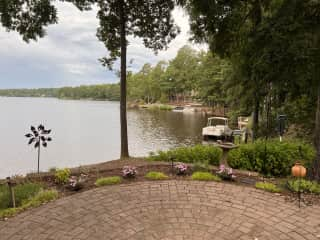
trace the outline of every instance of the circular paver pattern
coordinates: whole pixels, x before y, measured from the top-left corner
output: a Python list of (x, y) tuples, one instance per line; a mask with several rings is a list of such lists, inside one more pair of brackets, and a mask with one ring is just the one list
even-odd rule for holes
[(299, 209), (296, 203), (288, 203), (281, 196), (246, 187), (222, 183), (208, 182), (180, 181), (144, 182), (122, 185), (102, 187), (73, 195), (25, 212), (5, 222), (0, 222), (0, 240), (13, 239), (53, 239), (57, 240), (70, 239), (101, 239), (166, 240), (183, 239), (194, 240), (200, 239), (229, 240), (286, 240), (298, 240), (302, 239), (315, 240), (320, 239), (320, 206), (312, 206)]

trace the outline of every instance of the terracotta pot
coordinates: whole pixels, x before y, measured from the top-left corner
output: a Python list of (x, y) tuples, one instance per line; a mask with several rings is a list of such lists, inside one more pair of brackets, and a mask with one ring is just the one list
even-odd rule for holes
[(305, 177), (306, 175), (306, 168), (298, 162), (296, 162), (294, 166), (292, 168), (292, 175), (295, 177)]

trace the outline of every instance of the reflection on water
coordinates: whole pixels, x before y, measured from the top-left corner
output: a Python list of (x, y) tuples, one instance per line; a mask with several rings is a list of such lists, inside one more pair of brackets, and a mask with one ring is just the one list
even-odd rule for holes
[(128, 112), (130, 147), (131, 151), (136, 155), (144, 155), (151, 151), (166, 149), (178, 146), (189, 145), (201, 142), (201, 133), (202, 127), (206, 124), (206, 120), (201, 114), (187, 114), (168, 111), (133, 110)]
[[(41, 169), (46, 170), (51, 167), (69, 167), (118, 159), (120, 152), (119, 102), (78, 101), (36, 98), (0, 98), (0, 131), (1, 135), (0, 142), (0, 177), (4, 177), (18, 173), (24, 173), (36, 170), (36, 151), (31, 146), (27, 146), (27, 140), (24, 136), (31, 124), (35, 125), (42, 123), (47, 127), (52, 129), (53, 141), (49, 143), (48, 148), (43, 151), (40, 163)], [(145, 156), (151, 151), (163, 150), (178, 146), (195, 144), (201, 142), (201, 129), (206, 123), (206, 118), (199, 114), (189, 114), (166, 111), (134, 110), (128, 110), (128, 117), (129, 145), (130, 154), (134, 156)]]

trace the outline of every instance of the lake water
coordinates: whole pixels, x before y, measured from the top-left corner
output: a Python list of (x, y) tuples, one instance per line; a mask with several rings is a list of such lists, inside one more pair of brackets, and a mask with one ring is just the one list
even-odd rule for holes
[[(48, 143), (48, 148), (42, 149), (41, 154), (40, 166), (41, 170), (47, 170), (51, 167), (73, 167), (118, 159), (120, 154), (119, 102), (93, 101), (83, 101), (63, 100), (47, 98), (8, 98), (0, 97), (0, 178), (17, 174), (23, 174), (37, 170), (37, 150), (27, 144), (27, 139), (23, 136), (30, 131), (30, 126), (42, 123), (47, 128), (52, 129), (52, 135), (53, 141)], [(166, 111), (141, 110), (128, 110), (129, 151), (131, 156), (147, 156), (150, 151), (164, 150), (179, 146), (196, 144), (201, 142), (201, 130), (206, 124), (206, 118), (200, 114), (189, 114)]]

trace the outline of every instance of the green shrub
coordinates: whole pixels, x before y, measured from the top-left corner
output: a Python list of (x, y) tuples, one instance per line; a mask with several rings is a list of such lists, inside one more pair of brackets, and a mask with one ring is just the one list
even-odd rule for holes
[(20, 210), (19, 208), (7, 208), (9, 209), (0, 210), (0, 219), (2, 218), (11, 217), (17, 214)]
[(51, 173), (55, 173), (57, 169), (56, 167), (50, 167), (48, 171)]
[(222, 156), (222, 151), (220, 148), (212, 146), (206, 145), (195, 145), (197, 146), (189, 147), (182, 147), (174, 149), (167, 151), (159, 151), (157, 155), (151, 154), (148, 159), (152, 161), (170, 161), (172, 160), (176, 162), (193, 163), (199, 162), (202, 163), (209, 163), (209, 164), (218, 166), (220, 162), (220, 160)]
[(152, 180), (163, 180), (168, 179), (168, 176), (161, 172), (148, 172), (145, 176), (147, 179)]
[(261, 189), (267, 191), (275, 193), (277, 193), (281, 192), (281, 189), (276, 186), (276, 185), (272, 183), (262, 182), (257, 182), (255, 185), (255, 186), (257, 189)]
[(221, 178), (208, 172), (196, 172), (192, 174), (191, 178), (192, 180), (205, 181), (221, 181)]
[(287, 184), (288, 189), (291, 191), (295, 192), (299, 192), (299, 188), (301, 192), (305, 192), (309, 193), (320, 194), (320, 184), (319, 184), (316, 182), (309, 181), (304, 179), (298, 180), (289, 180)]
[(110, 185), (117, 184), (121, 183), (122, 180), (121, 177), (117, 176), (112, 176), (114, 177), (108, 177), (100, 178), (96, 180), (95, 185), (99, 187), (101, 186)]
[(168, 105), (160, 105), (159, 108), (161, 110), (170, 111), (174, 108), (172, 106)]
[(151, 104), (153, 105), (149, 105), (148, 108), (147, 106), (148, 110), (158, 111), (159, 110), (170, 111), (174, 108), (172, 106), (168, 105), (163, 105), (155, 104)]
[(67, 183), (70, 177), (71, 172), (70, 169), (66, 168), (62, 169), (57, 169), (55, 173), (55, 180), (58, 184), (62, 184), (62, 185)]
[(210, 172), (211, 170), (209, 165), (208, 162), (195, 162), (193, 165), (192, 170), (195, 172)]
[(22, 211), (29, 208), (34, 207), (40, 206), (42, 204), (53, 200), (57, 198), (58, 196), (58, 192), (55, 190), (45, 190), (47, 191), (42, 191), (38, 192), (35, 196), (25, 200), (23, 200), (23, 204), (20, 206), (16, 208), (9, 208), (2, 210), (0, 210), (0, 218), (10, 217), (13, 216)]
[[(38, 183), (23, 183), (25, 184), (20, 184), (14, 187), (16, 206), (21, 206), (23, 201), (30, 198), (34, 196), (42, 189), (42, 185)], [(9, 189), (7, 185), (1, 185), (0, 188), (0, 209), (5, 209), (10, 207), (11, 200), (11, 196), (9, 192)]]
[[(309, 145), (293, 141), (287, 142), (280, 142), (277, 140), (271, 140), (267, 141), (266, 146), (264, 141), (259, 140), (254, 143), (240, 145), (240, 147), (236, 149), (231, 150), (228, 154), (228, 163), (232, 168), (241, 169), (258, 172), (266, 175), (275, 176), (286, 176), (290, 174), (291, 168), (294, 164), (298, 160), (307, 167), (309, 166), (313, 159), (315, 155), (315, 151), (313, 147)], [(300, 154), (299, 147), (301, 147), (301, 156)]]
[(44, 190), (46, 191), (41, 191), (36, 195), (32, 198), (24, 201), (22, 207), (24, 209), (26, 209), (32, 207), (36, 207), (44, 203), (54, 200), (58, 198), (58, 192), (55, 190)]

